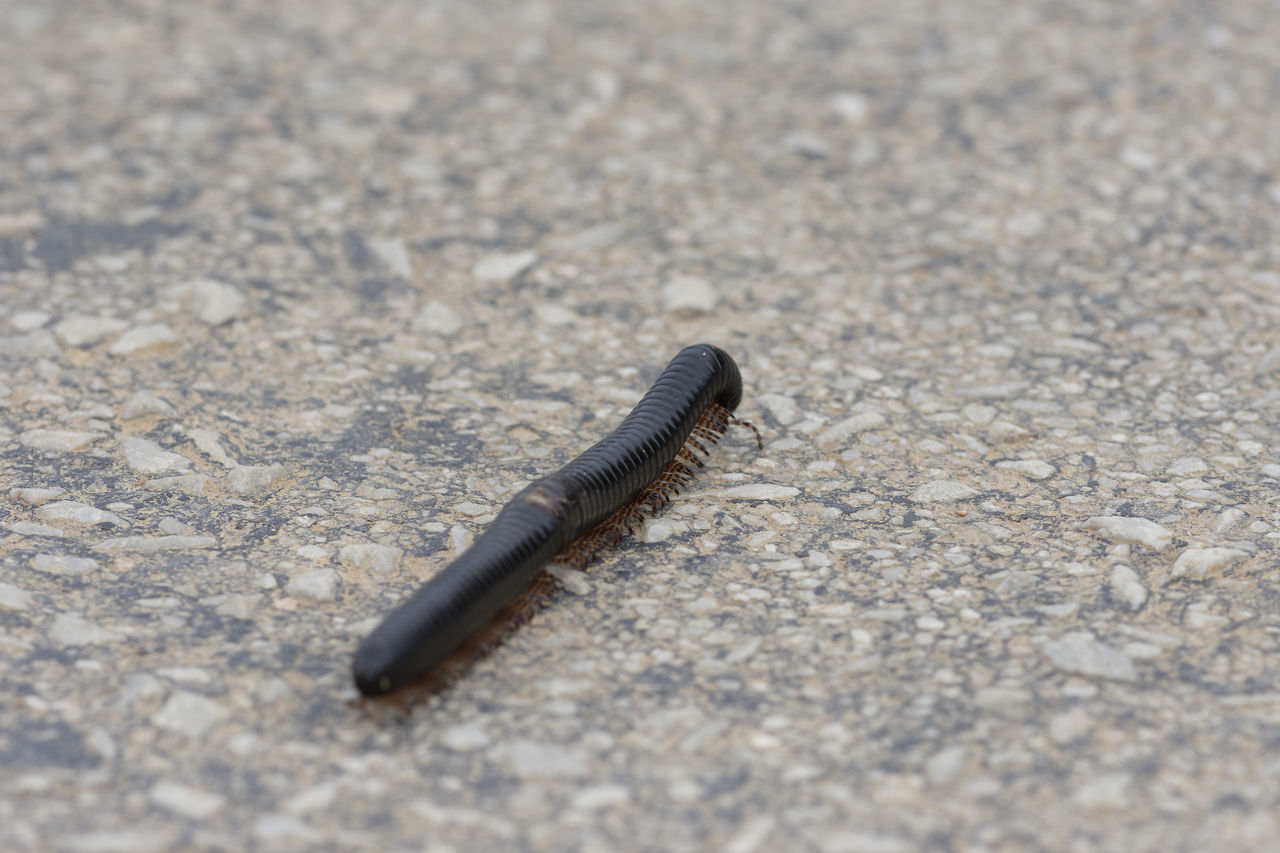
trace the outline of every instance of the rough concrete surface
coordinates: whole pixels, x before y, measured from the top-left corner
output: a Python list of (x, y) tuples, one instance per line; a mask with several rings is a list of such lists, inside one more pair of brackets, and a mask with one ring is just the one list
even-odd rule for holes
[[(368, 2), (0, 2), (0, 848), (81, 851), (192, 849), (902, 851), (1273, 849), (1280, 831), (1280, 112), (1280, 11), (1274, 2)], [(764, 430), (764, 451), (740, 428), (718, 445), (698, 483), (640, 536), (613, 551), (454, 689), (410, 715), (351, 706), (350, 654), (378, 617), (474, 537), (515, 490), (604, 435), (681, 345), (706, 340), (732, 352), (746, 377), (742, 414)]]

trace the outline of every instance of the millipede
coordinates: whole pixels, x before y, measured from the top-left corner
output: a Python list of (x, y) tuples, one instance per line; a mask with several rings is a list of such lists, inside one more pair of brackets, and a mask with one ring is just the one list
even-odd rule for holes
[(385, 617), (357, 648), (353, 666), (354, 682), (364, 698), (389, 698), (415, 692), (407, 701), (432, 694), (453, 681), (547, 602), (557, 583), (544, 569), (550, 561), (582, 570), (604, 549), (613, 547), (647, 517), (663, 509), (703, 465), (702, 459), (733, 423), (752, 429), (759, 448), (764, 446), (757, 428), (732, 416), (743, 395), (739, 368), (727, 353), (714, 345), (700, 344), (681, 349), (634, 408), (612, 432), (557, 471), (530, 483), (510, 500), (473, 544)]

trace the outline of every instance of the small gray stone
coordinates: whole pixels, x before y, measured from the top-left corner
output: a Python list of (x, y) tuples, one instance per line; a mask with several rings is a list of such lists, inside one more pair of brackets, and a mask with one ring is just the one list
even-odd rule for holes
[(441, 743), (448, 749), (458, 752), (466, 752), (487, 747), (490, 743), (490, 739), (481, 726), (475, 723), (452, 725), (441, 734)]
[(589, 578), (585, 572), (557, 564), (551, 564), (546, 567), (547, 573), (559, 581), (565, 590), (571, 594), (580, 595), (588, 594), (592, 588)]
[(1054, 466), (1041, 460), (1029, 459), (1027, 460), (1008, 460), (997, 462), (995, 467), (1014, 471), (1034, 480), (1043, 480), (1054, 474), (1056, 470)]
[(175, 410), (172, 405), (147, 390), (139, 390), (124, 405), (121, 416), (125, 421), (153, 415), (163, 415), (170, 416), (176, 414)]
[(58, 645), (63, 646), (94, 645), (106, 643), (118, 639), (120, 635), (113, 631), (101, 627), (80, 617), (69, 614), (60, 614), (55, 617), (49, 631), (50, 639)]
[(51, 315), (42, 311), (18, 311), (9, 317), (10, 324), (19, 332), (27, 333), (41, 328), (51, 319)]
[(220, 703), (204, 696), (186, 691), (175, 690), (151, 719), (155, 726), (194, 738), (198, 738), (205, 734), (210, 728), (228, 717), (229, 713)]
[(211, 326), (219, 326), (229, 322), (240, 312), (244, 305), (245, 299), (238, 289), (231, 285), (215, 280), (201, 279), (187, 282), (169, 289), (169, 293), (183, 302), (184, 308), (194, 313), (201, 323)]
[(168, 550), (206, 549), (216, 547), (218, 541), (213, 537), (199, 536), (165, 535), (156, 537), (138, 536), (119, 537), (106, 540), (94, 546), (92, 550), (110, 553), (125, 551), (154, 552)]
[(1116, 565), (1112, 571), (1109, 584), (1112, 598), (1125, 605), (1127, 609), (1134, 611), (1140, 610), (1147, 599), (1148, 593), (1135, 571), (1126, 565)]
[(154, 441), (137, 437), (129, 437), (123, 441), (126, 462), (130, 469), (142, 475), (155, 475), (176, 472), (184, 472), (190, 469), (192, 461), (186, 457), (163, 449)]
[(368, 246), (371, 252), (387, 270), (408, 281), (413, 281), (413, 270), (411, 257), (402, 240), (392, 238), (384, 239), (373, 238), (368, 241)]
[(134, 327), (126, 332), (114, 341), (108, 348), (108, 353), (117, 356), (125, 356), (149, 348), (168, 345), (176, 342), (177, 338), (171, 327), (163, 323), (154, 323)]
[(298, 574), (290, 578), (287, 589), (290, 594), (296, 597), (318, 602), (332, 602), (336, 597), (338, 578), (337, 572), (331, 569), (316, 569)]
[(580, 756), (563, 746), (524, 740), (520, 740), (496, 747), (512, 766), (517, 776), (531, 778), (578, 776), (586, 772), (587, 766)]
[(398, 548), (374, 543), (357, 543), (343, 546), (339, 553), (339, 560), (342, 565), (352, 569), (385, 575), (394, 572), (399, 564), (404, 551)]
[(271, 465), (253, 466), (237, 466), (228, 473), (228, 482), (233, 491), (242, 495), (247, 495), (265, 489), (273, 482), (283, 476), (285, 470), (282, 464), (276, 463)]
[(533, 251), (521, 251), (519, 252), (491, 255), (481, 259), (474, 266), (472, 272), (473, 276), (481, 281), (498, 282), (505, 282), (517, 277), (533, 266), (538, 260), (538, 254)]
[(31, 522), (20, 521), (9, 524), (9, 530), (20, 535), (31, 536), (62, 537), (65, 535), (61, 529), (52, 526)]
[(56, 501), (40, 507), (36, 512), (36, 516), (46, 521), (68, 521), (80, 524), (108, 524), (121, 527), (129, 526), (126, 521), (114, 513), (96, 508), (90, 505), (73, 501)]
[(32, 429), (19, 434), (19, 440), (21, 444), (36, 450), (51, 452), (74, 452), (82, 450), (104, 435), (100, 432), (51, 430), (47, 429)]
[(910, 495), (910, 500), (915, 503), (940, 503), (960, 501), (976, 498), (981, 494), (978, 490), (957, 481), (945, 480), (936, 480), (921, 485)]
[(667, 313), (679, 318), (692, 318), (709, 314), (715, 309), (719, 296), (714, 286), (703, 278), (691, 276), (679, 276), (668, 281), (662, 288), (663, 307)]
[(828, 102), (832, 110), (845, 121), (851, 124), (860, 124), (864, 122), (870, 113), (870, 102), (865, 95), (855, 92), (839, 92), (830, 96)]
[(842, 420), (823, 430), (817, 437), (817, 445), (827, 450), (844, 446), (854, 434), (882, 426), (886, 421), (885, 417), (878, 412), (871, 411), (857, 414)]
[(236, 468), (238, 464), (225, 450), (222, 446), (219, 434), (203, 428), (192, 428), (187, 430), (187, 434), (197, 448), (218, 463), (228, 468)]
[(151, 826), (97, 831), (67, 836), (65, 847), (74, 853), (158, 853), (175, 849), (179, 834), (179, 829), (175, 827), (157, 827)]
[(10, 489), (9, 495), (27, 506), (38, 506), (46, 502), (67, 495), (67, 490), (60, 487), (46, 488), (29, 487)]
[(53, 327), (53, 332), (64, 345), (81, 348), (93, 346), (109, 337), (119, 333), (128, 327), (128, 322), (113, 318), (75, 315), (61, 321)]
[(712, 496), (730, 500), (753, 501), (766, 501), (785, 500), (793, 498), (800, 494), (800, 490), (795, 487), (766, 483), (736, 485), (734, 486), (711, 492)]
[(167, 780), (160, 780), (154, 784), (149, 793), (151, 801), (161, 808), (192, 820), (203, 820), (212, 816), (222, 809), (225, 803), (225, 797), (203, 789), (191, 787), (178, 782)]
[(97, 562), (90, 558), (75, 557), (63, 554), (48, 554), (42, 553), (34, 556), (31, 561), (32, 568), (50, 574), (65, 574), (69, 575), (84, 574), (95, 570), (99, 567)]
[(414, 320), (413, 327), (416, 331), (434, 333), (446, 337), (454, 335), (462, 329), (464, 324), (463, 319), (455, 309), (448, 305), (437, 300), (430, 300)]
[(32, 594), (14, 585), (0, 582), (0, 609), (19, 610), (28, 610), (34, 600)]
[(1170, 572), (1171, 577), (1187, 577), (1192, 579), (1201, 580), (1222, 569), (1249, 556), (1247, 552), (1238, 549), (1223, 547), (1213, 547), (1209, 548), (1187, 548), (1178, 557), (1174, 563)]
[(1095, 530), (1110, 539), (1141, 544), (1154, 550), (1161, 550), (1172, 543), (1173, 533), (1158, 523), (1145, 518), (1118, 516), (1099, 516), (1090, 518), (1084, 523), (1085, 528)]
[(1198, 457), (1184, 457), (1175, 461), (1168, 469), (1169, 474), (1175, 476), (1186, 476), (1208, 472), (1210, 469), (1207, 463), (1202, 459)]
[(1121, 652), (1096, 640), (1090, 632), (1073, 632), (1044, 644), (1042, 651), (1057, 668), (1075, 674), (1125, 681), (1135, 681), (1137, 677), (1132, 661)]
[(757, 401), (766, 408), (775, 420), (785, 425), (795, 424), (802, 416), (793, 397), (775, 393), (766, 393), (758, 396)]
[(156, 491), (165, 491), (174, 489), (193, 494), (205, 494), (208, 484), (214, 479), (208, 475), (197, 473), (192, 473), (177, 476), (148, 479), (144, 485), (147, 490)]

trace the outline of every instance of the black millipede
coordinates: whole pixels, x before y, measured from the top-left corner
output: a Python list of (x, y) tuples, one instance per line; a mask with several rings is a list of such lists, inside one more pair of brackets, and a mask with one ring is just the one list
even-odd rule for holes
[(762, 447), (758, 429), (730, 416), (743, 397), (741, 375), (734, 360), (718, 347), (701, 343), (681, 350), (617, 428), (559, 470), (534, 481), (517, 493), (472, 545), (389, 614), (357, 648), (353, 668), (356, 686), (365, 697), (382, 697), (424, 683), (428, 692), (457, 676), (457, 672), (531, 614), (555, 583), (543, 568), (552, 560), (583, 569), (601, 549), (615, 544), (647, 515), (663, 508), (702, 464), (700, 455), (733, 424), (749, 425)]

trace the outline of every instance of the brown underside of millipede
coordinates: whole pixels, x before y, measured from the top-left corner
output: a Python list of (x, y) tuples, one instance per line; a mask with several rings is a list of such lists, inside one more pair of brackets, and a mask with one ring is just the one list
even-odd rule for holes
[[(717, 443), (731, 425), (745, 425), (754, 432), (758, 445), (762, 446), (761, 434), (754, 425), (734, 418), (729, 410), (713, 402), (703, 412), (686, 442), (670, 465), (631, 501), (585, 535), (569, 544), (552, 562), (579, 570), (585, 569), (605, 551), (616, 546), (637, 530), (646, 519), (660, 513), (681, 490), (692, 482), (698, 469), (705, 467), (701, 457), (709, 455), (708, 445)], [(377, 702), (408, 712), (446, 689), (498, 647), (558, 596), (562, 584), (549, 573), (543, 570), (528, 589), (509, 604), (487, 625), (472, 636), (417, 683), (383, 696), (353, 700), (359, 704)]]

